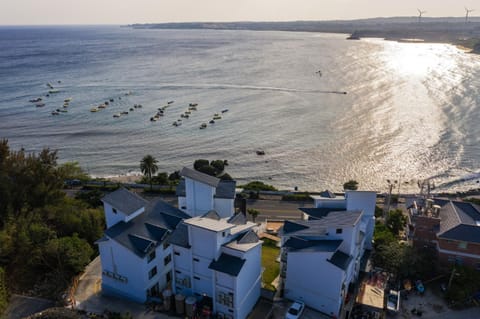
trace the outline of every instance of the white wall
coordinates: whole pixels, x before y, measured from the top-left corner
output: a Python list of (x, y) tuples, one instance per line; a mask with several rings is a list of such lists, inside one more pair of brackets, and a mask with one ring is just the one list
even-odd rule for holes
[(362, 221), (364, 221), (366, 225), (365, 248), (370, 250), (372, 247), (372, 242), (374, 229), (375, 217), (376, 193), (369, 191), (347, 191), (345, 194), (347, 201), (347, 210), (359, 210), (363, 211)]
[(217, 233), (212, 231), (205, 230), (205, 229), (189, 225), (189, 239), (192, 246), (192, 255), (194, 255), (212, 259), (216, 258), (217, 252)]
[(213, 198), (215, 192), (215, 188), (211, 186), (195, 181), (189, 178), (185, 178), (185, 184), (187, 207), (187, 213), (192, 217), (196, 216), (200, 216), (213, 209), (214, 205)]
[(314, 207), (319, 208), (325, 207), (328, 208), (345, 208), (346, 206), (345, 198), (344, 197), (334, 198), (320, 198), (316, 197), (318, 198), (314, 198)]
[(220, 216), (222, 218), (229, 217), (233, 216), (234, 212), (234, 199), (215, 198), (214, 201), (214, 208)]
[(237, 315), (236, 318), (245, 319), (252, 310), (260, 296), (261, 284), (261, 245), (259, 245), (245, 253), (243, 257), (246, 261), (243, 266), (241, 271), (236, 279), (236, 290), (234, 298), (235, 300), (235, 310)]
[(187, 202), (186, 197), (178, 196), (178, 208), (184, 212), (188, 213), (187, 212)]
[(292, 300), (303, 300), (308, 306), (327, 314), (333, 314), (337, 316), (342, 300), (340, 296), (344, 279), (344, 272), (326, 260), (330, 257), (332, 253), (310, 252), (298, 252), (292, 251), (288, 253), (287, 268), (287, 274), (285, 282), (285, 297)]
[(126, 216), (125, 214), (117, 209), (115, 214), (113, 211), (113, 207), (109, 204), (105, 202), (104, 203), (104, 210), (106, 222), (106, 227), (107, 229), (111, 227), (117, 223), (125, 220)]

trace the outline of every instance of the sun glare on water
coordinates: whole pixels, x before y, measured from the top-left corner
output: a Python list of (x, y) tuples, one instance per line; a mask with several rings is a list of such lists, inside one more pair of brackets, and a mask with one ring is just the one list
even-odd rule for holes
[(432, 72), (441, 72), (450, 70), (454, 65), (454, 61), (453, 61), (447, 57), (454, 52), (451, 50), (456, 50), (454, 47), (443, 44), (411, 43), (402, 43), (390, 42), (386, 49), (389, 51), (387, 65), (399, 75), (423, 77)]

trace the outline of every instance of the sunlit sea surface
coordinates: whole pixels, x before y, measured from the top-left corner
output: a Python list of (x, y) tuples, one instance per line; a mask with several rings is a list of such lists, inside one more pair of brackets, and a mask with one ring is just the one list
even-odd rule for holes
[[(386, 191), (388, 180), (397, 180), (402, 192), (415, 192), (420, 179), (432, 178), (437, 190), (463, 190), (479, 187), (480, 171), (480, 56), (466, 53), (451, 45), (437, 44), (399, 43), (373, 39), (349, 41), (342, 35), (284, 32), (187, 30), (139, 30), (111, 27), (0, 27), (0, 137), (8, 138), (12, 148), (38, 151), (45, 147), (59, 150), (60, 162), (77, 160), (85, 170), (96, 177), (139, 173), (139, 160), (146, 154), (151, 154), (159, 160), (160, 171), (173, 171), (192, 164), (197, 158), (229, 160), (228, 172), (241, 182), (259, 179), (283, 189), (324, 190), (341, 190), (344, 181), (355, 178), (362, 189)], [(172, 125), (187, 108), (189, 103), (198, 103), (198, 109), (178, 127)], [(72, 96), (68, 112), (56, 116), (50, 114)], [(150, 118), (169, 101), (174, 101), (157, 122), (151, 122)], [(209, 121), (215, 113), (221, 113), (222, 119), (202, 130), (198, 126)], [(105, 109), (93, 114), (89, 109), (111, 99), (115, 100)], [(112, 115), (127, 110), (139, 103), (142, 107), (115, 119)], [(43, 96), (44, 107), (37, 107), (28, 100)], [(60, 91), (47, 97), (47, 82)], [(256, 155), (256, 150), (264, 150), (265, 156)]]

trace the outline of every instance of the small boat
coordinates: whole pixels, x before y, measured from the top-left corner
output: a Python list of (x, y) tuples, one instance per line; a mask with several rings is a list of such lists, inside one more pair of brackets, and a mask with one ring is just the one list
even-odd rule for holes
[(98, 106), (98, 109), (105, 109), (106, 107), (106, 105), (104, 104), (102, 104)]
[(60, 84), (61, 82), (61, 80), (59, 80), (56, 82)]
[(67, 108), (69, 105), (69, 103), (64, 103), (63, 106), (65, 108)]
[(114, 118), (118, 118), (122, 115), (119, 113), (117, 113), (113, 115)]
[(128, 115), (128, 111), (123, 111), (122, 110), (121, 115)]
[(128, 96), (132, 94), (132, 92), (130, 91), (124, 94), (127, 96)]
[(187, 110), (188, 111), (183, 112), (188, 115), (191, 114), (191, 111)]
[(137, 105), (138, 108), (142, 108), (142, 105), (140, 104)]
[(49, 87), (51, 89), (53, 89), (53, 87), (51, 83), (48, 83), (46, 84), (48, 88)]
[(112, 98), (109, 99), (110, 102), (114, 102), (114, 99)]
[(169, 105), (174, 103), (174, 101), (172, 100), (170, 101), (168, 101), (167, 104), (169, 104)]
[(109, 102), (107, 101), (104, 102), (105, 105), (109, 105)]
[(159, 118), (160, 120), (160, 115), (156, 114), (155, 116), (154, 114), (154, 118), (158, 120)]
[(158, 117), (163, 116), (164, 116), (164, 113), (162, 111), (158, 111), (156, 114), (156, 116), (160, 116)]
[(260, 155), (265, 155), (265, 151), (261, 150), (257, 150), (256, 153), (256, 154), (262, 156)]
[(97, 112), (100, 110), (96, 107), (94, 107), (90, 109), (90, 112)]
[(225, 113), (229, 111), (228, 109), (225, 109), (221, 111), (221, 113)]
[(222, 118), (221, 116), (217, 115), (213, 117), (214, 120), (218, 120)]
[(198, 103), (189, 103), (190, 108), (191, 107), (195, 107), (198, 106)]
[(56, 109), (57, 112), (66, 113), (69, 111), (65, 109)]
[(184, 114), (183, 118), (184, 117), (185, 118), (189, 118), (189, 115), (188, 114)]
[(209, 121), (210, 124), (214, 124), (215, 122), (213, 119)]
[(158, 120), (157, 119), (156, 117), (152, 117), (151, 116), (150, 121), (154, 122)]
[(219, 113), (215, 113), (214, 116), (219, 116)]
[(70, 97), (66, 99), (64, 99), (65, 104), (66, 103), (70, 102), (70, 101), (74, 98)]
[(134, 108), (130, 108), (129, 111), (134, 111)]
[(54, 115), (59, 115), (60, 113), (56, 111), (52, 111), (51, 114)]
[(183, 123), (181, 122), (176, 121), (178, 122), (173, 122), (173, 124), (171, 125), (175, 126), (179, 126)]
[(199, 128), (202, 129), (203, 129), (207, 128), (207, 124), (206, 123), (202, 123)]
[(189, 108), (188, 106), (188, 110), (192, 111), (196, 111), (198, 109), (194, 106), (190, 106)]
[(36, 103), (42, 101), (42, 98), (40, 97), (37, 98), (29, 100), (29, 102), (34, 103)]
[(36, 103), (35, 106), (38, 107), (44, 107), (45, 105), (45, 103)]
[(186, 116), (183, 114), (179, 115), (183, 118)]
[(54, 89), (47, 91), (51, 94), (55, 94), (60, 92), (61, 91), (57, 89)]

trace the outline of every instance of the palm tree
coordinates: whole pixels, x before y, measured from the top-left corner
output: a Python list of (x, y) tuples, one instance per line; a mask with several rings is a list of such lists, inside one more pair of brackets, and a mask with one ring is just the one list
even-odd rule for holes
[(260, 213), (258, 210), (252, 208), (248, 208), (250, 209), (247, 209), (248, 214), (251, 215), (253, 222), (255, 222), (256, 218)]
[(152, 183), (152, 176), (158, 171), (158, 167), (157, 165), (158, 161), (151, 155), (147, 155), (145, 156), (144, 156), (140, 163), (140, 168), (143, 174), (148, 178), (150, 185), (150, 192), (153, 188)]

